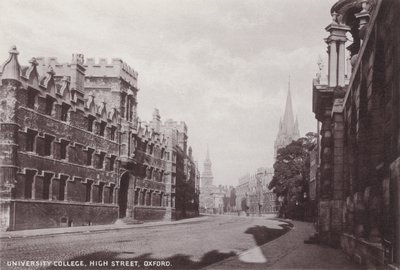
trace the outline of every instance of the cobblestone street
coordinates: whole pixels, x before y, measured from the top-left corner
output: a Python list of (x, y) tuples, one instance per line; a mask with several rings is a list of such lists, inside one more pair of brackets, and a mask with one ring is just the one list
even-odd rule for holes
[[(305, 245), (301, 243), (312, 230), (309, 224), (294, 222), (295, 226), (287, 234), (267, 244), (266, 243), (288, 231), (289, 227), (282, 222), (261, 217), (211, 216), (202, 218), (194, 222), (141, 227), (134, 227), (125, 229), (68, 234), (35, 236), (20, 238), (1, 239), (2, 269), (31, 269), (35, 267), (7, 267), (7, 263), (19, 261), (50, 261), (54, 263), (46, 268), (62, 269), (130, 269), (140, 267), (152, 268), (151, 261), (162, 261), (167, 264), (166, 269), (196, 269), (204, 267), (208, 269), (255, 269), (268, 267), (290, 269), (318, 268), (335, 269), (354, 269), (355, 266), (348, 262), (340, 251), (324, 247)], [(81, 260), (86, 267), (67, 267), (73, 264), (78, 265)], [(53, 266), (55, 261), (59, 262), (57, 267)], [(111, 267), (113, 261), (117, 264)], [(93, 267), (88, 267), (91, 261)], [(133, 262), (128, 265), (128, 261)]]

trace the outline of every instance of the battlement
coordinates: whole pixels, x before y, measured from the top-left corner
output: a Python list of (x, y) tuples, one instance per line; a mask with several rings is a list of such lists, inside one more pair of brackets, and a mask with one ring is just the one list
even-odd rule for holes
[(85, 77), (119, 77), (127, 82), (137, 88), (138, 71), (137, 72), (125, 62), (121, 59), (117, 58), (113, 58), (110, 60), (106, 58), (87, 58), (85, 60), (82, 54), (73, 54), (71, 63), (60, 63), (57, 57), (35, 57), (38, 63), (39, 71), (41, 70), (46, 71), (48, 66), (52, 66), (57, 74), (61, 74), (65, 75), (71, 69), (71, 65), (76, 64), (81, 65), (85, 70)]
[(165, 121), (165, 123), (161, 126), (164, 128), (172, 128), (178, 130), (178, 132), (182, 133), (187, 134), (188, 131), (186, 123), (183, 121), (178, 122), (171, 119), (169, 119)]
[(131, 67), (125, 62), (118, 58), (113, 58), (110, 60), (106, 58), (98, 58), (98, 61), (94, 58), (87, 58), (83, 66), (86, 68), (86, 76), (101, 77), (108, 76), (112, 77), (117, 76), (115, 77), (120, 77), (137, 88), (138, 73)]

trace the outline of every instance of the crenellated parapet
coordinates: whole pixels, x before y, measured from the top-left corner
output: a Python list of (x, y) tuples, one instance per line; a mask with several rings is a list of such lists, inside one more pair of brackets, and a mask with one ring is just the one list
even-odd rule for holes
[(96, 58), (86, 58), (84, 65), (86, 72), (87, 76), (96, 77), (117, 77), (121, 78), (134, 87), (138, 89), (137, 83), (138, 79), (138, 73), (125, 62), (118, 58), (112, 58), (110, 61), (106, 58), (99, 58), (96, 62)]

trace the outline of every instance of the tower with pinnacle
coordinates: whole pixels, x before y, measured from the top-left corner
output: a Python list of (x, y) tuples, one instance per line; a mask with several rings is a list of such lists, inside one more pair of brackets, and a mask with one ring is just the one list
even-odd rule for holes
[(213, 184), (213, 183), (212, 165), (209, 154), (209, 150), (207, 147), (207, 152), (205, 161), (204, 162), (203, 172), (201, 176), (201, 183), (202, 187), (212, 186)]
[(289, 78), (288, 87), (288, 91), (283, 119), (280, 119), (279, 128), (276, 140), (274, 146), (274, 157), (276, 158), (277, 153), (278, 149), (285, 147), (293, 141), (297, 140), (300, 136), (298, 125), (298, 118), (294, 119), (292, 103), (290, 84), (290, 80)]

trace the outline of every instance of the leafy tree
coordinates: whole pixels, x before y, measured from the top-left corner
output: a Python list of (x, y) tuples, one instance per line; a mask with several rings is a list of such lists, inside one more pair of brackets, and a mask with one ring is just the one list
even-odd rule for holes
[(310, 167), (310, 162), (309, 151), (316, 143), (317, 133), (308, 132), (306, 136), (294, 141), (285, 147), (277, 150), (277, 159), (274, 164), (274, 175), (269, 185), (269, 189), (273, 189), (278, 198), (283, 198), (283, 202), (280, 214), (292, 218), (302, 218), (303, 215), (304, 193), (308, 192), (308, 188)]

